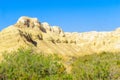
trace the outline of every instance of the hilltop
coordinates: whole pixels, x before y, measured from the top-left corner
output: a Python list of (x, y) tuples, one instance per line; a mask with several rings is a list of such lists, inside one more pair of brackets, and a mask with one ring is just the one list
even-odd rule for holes
[[(70, 33), (71, 32), (65, 32), (58, 26), (52, 26), (50, 25), (46, 22), (41, 23), (37, 18), (32, 18), (24, 16), (23, 16), (18, 19), (18, 21), (13, 25), (9, 26), (1, 31), (0, 34), (0, 52), (9, 51), (7, 52), (15, 51), (20, 48), (27, 49), (25, 48), (30, 48), (34, 51), (36, 52), (51, 53), (55, 53), (63, 55), (74, 56), (90, 54), (94, 53), (107, 52), (119, 52), (120, 50), (120, 28), (117, 29), (113, 31), (107, 32), (99, 32), (95, 31), (79, 33), (78, 32), (74, 32)], [(71, 27), (70, 25), (68, 28)]]

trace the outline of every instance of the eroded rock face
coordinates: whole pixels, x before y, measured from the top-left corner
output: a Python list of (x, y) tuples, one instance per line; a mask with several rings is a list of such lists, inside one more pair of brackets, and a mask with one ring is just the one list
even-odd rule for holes
[(76, 32), (71, 33), (67, 32), (65, 32), (58, 26), (50, 26), (47, 22), (41, 23), (39, 22), (37, 18), (33, 18), (22, 16), (24, 17), (20, 17), (15, 25), (10, 26), (0, 32), (0, 52), (3, 51), (13, 51), (18, 49), (19, 48), (24, 47), (24, 48), (33, 46), (32, 47), (35, 51), (49, 53), (59, 53), (63, 55), (82, 55), (87, 54), (98, 53), (104, 51), (115, 52), (119, 52), (120, 50), (120, 28), (119, 28), (114, 31), (108, 32), (96, 32), (96, 31), (80, 33)]
[(17, 22), (16, 25), (19, 27), (29, 27), (33, 28), (37, 26), (38, 27), (42, 26), (41, 25), (37, 18), (33, 18), (22, 16), (24, 17), (20, 17)]
[(42, 23), (43, 28), (47, 31), (51, 31), (51, 29), (50, 25), (46, 22)]
[(64, 37), (65, 36), (64, 32), (60, 27), (56, 26), (52, 26), (52, 32), (54, 32), (56, 34), (61, 34), (59, 35)]

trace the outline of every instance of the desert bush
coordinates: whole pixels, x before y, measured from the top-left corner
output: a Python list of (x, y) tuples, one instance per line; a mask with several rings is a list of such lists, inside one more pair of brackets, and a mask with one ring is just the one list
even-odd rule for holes
[(21, 50), (21, 49), (17, 51), (19, 52), (13, 52), (13, 53), (8, 55), (8, 53), (4, 55), (4, 59), (0, 64), (0, 80), (120, 80), (120, 54), (118, 53), (114, 53), (104, 52), (100, 54), (84, 55), (86, 56), (76, 58), (71, 62), (72, 69), (71, 73), (67, 74), (66, 69), (62, 63), (61, 62), (61, 58), (60, 58), (56, 55), (43, 55), (43, 53), (37, 54), (33, 53), (32, 50)]
[(60, 61), (60, 59), (56, 56), (54, 56), (54, 57), (50, 55), (51, 56), (45, 56), (42, 54), (35, 54), (31, 52), (33, 51), (29, 50), (20, 50), (17, 52), (15, 52), (10, 55), (11, 54), (7, 55), (4, 55), (4, 60), (0, 65), (0, 80), (35, 80), (46, 79), (50, 77), (55, 77), (55, 79), (57, 74), (60, 78), (60, 75), (62, 75), (66, 73), (65, 71), (65, 67), (63, 65)]
[(119, 52), (117, 55), (117, 53), (115, 54), (107, 52), (104, 52), (100, 54), (87, 55), (83, 57), (79, 57), (73, 64), (73, 69), (72, 73), (75, 80), (120, 80), (120, 56)]

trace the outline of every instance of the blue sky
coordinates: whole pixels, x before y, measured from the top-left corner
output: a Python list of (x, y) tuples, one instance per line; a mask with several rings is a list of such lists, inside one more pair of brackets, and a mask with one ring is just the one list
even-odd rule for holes
[(64, 31), (69, 32), (73, 32), (77, 31), (78, 32), (95, 31), (110, 31), (115, 29), (118, 27), (120, 27), (120, 0), (0, 0), (0, 30), (1, 30), (10, 25), (15, 24), (18, 18), (22, 16), (36, 17), (38, 18), (40, 22), (47, 22), (51, 25), (57, 25), (61, 27)]

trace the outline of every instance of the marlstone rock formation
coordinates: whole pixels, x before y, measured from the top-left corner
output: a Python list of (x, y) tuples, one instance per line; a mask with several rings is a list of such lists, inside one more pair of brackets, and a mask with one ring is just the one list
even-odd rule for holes
[(37, 18), (31, 18), (23, 16), (18, 19), (17, 23), (6, 28), (0, 32), (0, 52), (8, 51), (8, 52), (12, 51), (16, 51), (17, 49), (22, 48), (24, 49), (29, 48), (33, 49), (33, 51), (47, 53), (57, 53), (57, 54), (73, 56), (90, 54), (95, 53), (99, 53), (104, 51), (111, 52), (119, 52), (120, 50), (120, 28), (116, 29), (115, 31), (107, 32), (96, 32), (96, 31), (80, 33), (76, 32), (71, 33), (67, 32), (64, 32), (60, 27), (56, 26), (50, 26), (47, 22), (41, 23), (39, 22)]

